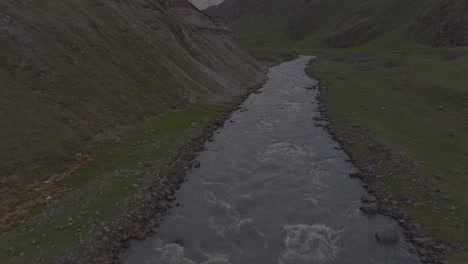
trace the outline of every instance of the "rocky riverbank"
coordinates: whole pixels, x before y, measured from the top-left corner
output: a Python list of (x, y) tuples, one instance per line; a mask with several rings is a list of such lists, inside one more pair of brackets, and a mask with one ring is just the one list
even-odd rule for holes
[[(360, 209), (368, 215), (381, 214), (395, 219), (402, 228), (406, 240), (412, 242), (416, 248), (415, 253), (419, 254), (423, 263), (443, 264), (447, 263), (446, 256), (452, 250), (462, 250), (461, 246), (455, 243), (434, 240), (428, 233), (422, 225), (414, 221), (404, 209), (405, 205), (417, 207), (428, 201), (420, 201), (412, 199), (405, 195), (396, 195), (386, 190), (382, 177), (377, 170), (378, 166), (384, 165), (395, 170), (392, 174), (393, 180), (401, 180), (410, 182), (408, 189), (419, 192), (428, 193), (439, 199), (445, 199), (444, 194), (429, 182), (417, 177), (418, 166), (402, 153), (386, 146), (358, 124), (350, 124), (343, 118), (336, 117), (336, 112), (332, 116), (333, 107), (324, 96), (325, 83), (321, 81), (314, 89), (318, 89), (319, 115), (313, 118), (317, 121), (328, 121), (328, 124), (317, 123), (317, 125), (322, 126), (338, 141), (343, 149), (351, 158), (351, 161), (361, 172), (349, 176), (358, 178), (365, 182), (365, 188), (370, 196), (362, 196), (363, 205)], [(359, 155), (352, 146), (357, 142), (378, 153), (380, 157), (372, 157)], [(396, 242), (395, 234), (389, 229), (376, 233), (376, 239), (380, 242)]]
[[(205, 142), (209, 140), (218, 127), (223, 126), (225, 120), (229, 118), (232, 112), (238, 109), (240, 104), (252, 93), (262, 87), (265, 80), (262, 82), (245, 90), (242, 94), (235, 97), (226, 107), (226, 111), (217, 119), (208, 124), (201, 133), (197, 136), (189, 143), (181, 147), (175, 157), (170, 163), (169, 169), (165, 171), (155, 170), (153, 180), (146, 187), (135, 194), (135, 198), (139, 200), (139, 208), (124, 205), (121, 209), (121, 217), (116, 218), (111, 222), (103, 222), (100, 224), (102, 228), (94, 234), (94, 238), (90, 245), (84, 245), (70, 253), (65, 259), (56, 260), (58, 264), (68, 261), (81, 261), (84, 259), (95, 259), (97, 263), (119, 263), (118, 255), (129, 247), (131, 240), (144, 240), (149, 236), (156, 235), (156, 229), (161, 218), (167, 214), (168, 209), (174, 206), (178, 206), (175, 195), (182, 183), (186, 181), (185, 176), (187, 170), (193, 167), (198, 167), (202, 165), (198, 162), (193, 162), (196, 153), (203, 150)], [(87, 257), (83, 258), (84, 253)]]

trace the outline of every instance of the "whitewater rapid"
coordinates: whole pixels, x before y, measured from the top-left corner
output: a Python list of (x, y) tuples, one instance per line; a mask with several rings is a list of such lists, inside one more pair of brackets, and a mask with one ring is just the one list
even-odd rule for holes
[(178, 206), (174, 206), (156, 229), (156, 235), (142, 242), (135, 241), (127, 252), (121, 255), (122, 263), (195, 264), (291, 264), (364, 263), (383, 264), (419, 263), (418, 257), (408, 253), (411, 246), (402, 239), (396, 245), (381, 245), (374, 238), (375, 231), (396, 229), (402, 238), (401, 231), (394, 221), (386, 217), (365, 215), (358, 209), (361, 205), (360, 197), (365, 194), (362, 182), (350, 178), (348, 174), (357, 172), (339, 146), (323, 128), (315, 125), (313, 118), (317, 113), (316, 90), (306, 88), (318, 83), (303, 72), (311, 57), (303, 56), (296, 60), (284, 63), (270, 69), (267, 82), (259, 92), (251, 95), (206, 145), (206, 149), (197, 155), (202, 167), (188, 170), (187, 181), (176, 194)]

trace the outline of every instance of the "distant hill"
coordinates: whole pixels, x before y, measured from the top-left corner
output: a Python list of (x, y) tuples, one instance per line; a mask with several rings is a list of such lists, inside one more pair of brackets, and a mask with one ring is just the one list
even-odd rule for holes
[[(424, 45), (437, 46), (468, 46), (468, 3), (464, 0), (429, 0), (425, 1), (391, 0), (373, 0), (369, 1), (349, 0), (289, 0), (285, 1), (269, 0), (250, 1), (246, 0), (228, 0), (219, 5), (211, 7), (206, 10), (208, 14), (219, 17), (253, 42), (261, 42), (265, 31), (270, 31), (269, 27), (274, 27), (277, 35), (282, 34), (273, 38), (289, 45), (300, 42), (317, 46), (324, 46), (342, 48), (361, 45), (375, 41), (380, 41), (389, 46), (400, 42), (415, 41)], [(271, 13), (275, 13), (275, 17), (270, 16)]]
[(121, 1), (69, 0), (27, 1), (5, 0), (0, 2), (0, 138), (0, 182), (2, 186), (28, 182), (37, 175), (40, 169), (62, 164), (64, 159), (72, 159), (85, 143), (97, 137), (104, 137), (147, 118), (155, 116), (172, 109), (185, 108), (187, 104), (225, 102), (262, 76), (262, 67), (238, 47), (231, 31), (219, 21), (199, 11), (186, 0), (145, 0)]

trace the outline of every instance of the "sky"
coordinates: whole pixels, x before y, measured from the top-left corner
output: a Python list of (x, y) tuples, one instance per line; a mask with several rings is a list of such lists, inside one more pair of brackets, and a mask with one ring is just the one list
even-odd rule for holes
[(212, 5), (215, 5), (220, 3), (224, 0), (189, 0), (189, 1), (201, 10), (202, 10)]

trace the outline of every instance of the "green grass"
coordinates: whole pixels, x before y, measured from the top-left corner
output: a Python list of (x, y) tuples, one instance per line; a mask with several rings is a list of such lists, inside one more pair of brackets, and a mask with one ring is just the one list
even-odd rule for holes
[[(338, 132), (345, 127), (345, 123), (356, 124), (365, 129), (385, 146), (404, 153), (409, 161), (417, 162), (420, 168), (413, 177), (402, 180), (397, 177), (401, 169), (377, 165), (375, 171), (383, 177), (386, 189), (397, 195), (407, 195), (419, 201), (423, 201), (425, 206), (418, 208), (410, 207), (404, 208), (437, 239), (457, 242), (467, 249), (468, 243), (466, 224), (468, 217), (468, 198), (465, 193), (468, 183), (466, 163), (468, 159), (467, 130), (468, 126), (466, 122), (468, 115), (466, 104), (468, 97), (466, 73), (468, 69), (468, 48), (450, 49), (432, 49), (408, 51), (377, 51), (372, 54), (361, 53), (362, 47), (319, 57), (311, 63), (308, 72), (311, 76), (326, 81), (324, 96), (332, 111), (332, 118), (338, 125), (333, 129)], [(412, 190), (406, 187), (417, 184), (411, 181), (419, 176), (447, 194), (450, 198), (450, 202), (440, 201), (440, 195), (431, 196), (426, 192)], [(356, 156), (372, 158), (376, 164), (385, 158), (379, 151), (375, 151), (354, 137), (353, 151)], [(451, 256), (452, 263), (461, 263), (467, 256), (466, 251), (455, 253)], [(447, 61), (443, 58), (456, 51), (459, 56), (455, 59)], [(435, 174), (443, 176), (443, 182), (433, 179)], [(432, 203), (441, 209), (434, 212)], [(438, 106), (445, 106), (445, 110), (438, 110)]]
[(0, 263), (51, 263), (54, 258), (62, 256), (70, 250), (87, 243), (92, 246), (94, 233), (101, 229), (101, 222), (111, 222), (119, 217), (129, 209), (138, 209), (139, 201), (134, 199), (133, 195), (145, 189), (148, 185), (157, 183), (155, 171), (169, 171), (169, 163), (174, 157), (181, 146), (200, 134), (205, 126), (223, 113), (223, 107), (199, 105), (185, 111), (169, 113), (160, 118), (151, 118), (138, 127), (126, 133), (112, 139), (95, 140), (88, 145), (84, 154), (90, 155), (95, 159), (62, 182), (60, 187), (69, 190), (55, 202), (37, 207), (35, 211), (26, 219), (22, 222), (0, 234)]

